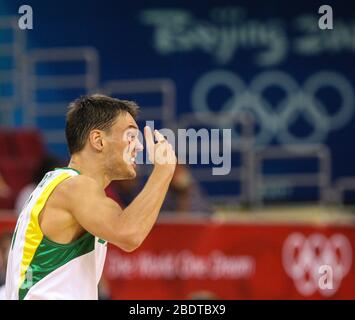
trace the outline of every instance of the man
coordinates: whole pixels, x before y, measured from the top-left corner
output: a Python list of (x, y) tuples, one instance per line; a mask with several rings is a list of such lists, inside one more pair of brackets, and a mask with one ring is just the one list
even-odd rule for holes
[(102, 273), (108, 241), (125, 251), (130, 252), (138, 248), (150, 231), (156, 220), (174, 172), (176, 163), (176, 156), (171, 146), (159, 132), (155, 131), (156, 145), (150, 127), (145, 127), (145, 137), (149, 159), (154, 165), (153, 171), (142, 191), (126, 209), (122, 210), (117, 203), (105, 196), (104, 189), (112, 180), (135, 179), (135, 157), (143, 148), (138, 139), (138, 129), (135, 119), (138, 106), (133, 102), (119, 100), (100, 95), (93, 95), (76, 100), (69, 107), (66, 122), (66, 136), (71, 159), (68, 167), (57, 169), (46, 174), (28, 200), (17, 222), (8, 261), (6, 284), (6, 299), (97, 299), (97, 285)]

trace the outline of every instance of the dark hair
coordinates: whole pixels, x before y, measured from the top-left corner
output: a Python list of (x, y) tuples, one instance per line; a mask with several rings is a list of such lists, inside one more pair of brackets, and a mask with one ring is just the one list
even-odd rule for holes
[(96, 95), (83, 96), (70, 103), (66, 118), (66, 137), (69, 150), (71, 155), (82, 150), (84, 147), (90, 131), (96, 129), (103, 130), (107, 130), (111, 128), (119, 114), (123, 112), (127, 112), (135, 119), (138, 111), (138, 107), (136, 103), (132, 101), (122, 100), (117, 99), (102, 95), (94, 94)]

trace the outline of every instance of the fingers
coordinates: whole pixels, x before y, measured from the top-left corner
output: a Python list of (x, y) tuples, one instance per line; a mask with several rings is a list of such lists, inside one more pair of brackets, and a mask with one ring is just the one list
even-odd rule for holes
[(157, 144), (155, 144), (153, 135), (152, 131), (150, 127), (146, 126), (144, 129), (144, 131), (149, 159), (153, 163), (162, 164), (176, 164), (176, 158), (175, 153), (170, 143), (168, 143), (166, 139), (158, 130), (154, 130), (154, 134), (156, 141), (157, 139)]
[(174, 150), (171, 144), (168, 144), (168, 153), (167, 155), (169, 159), (168, 162), (170, 164), (176, 164), (177, 160)]
[(167, 150), (166, 145), (165, 143), (159, 143), (156, 145), (155, 154), (155, 163), (162, 165), (167, 163), (166, 150)]
[(158, 143), (165, 142), (166, 140), (164, 136), (157, 130), (154, 131), (155, 137)]
[[(176, 158), (175, 153), (171, 144), (169, 143), (158, 143), (156, 146), (156, 155), (155, 159), (156, 163), (161, 164), (159, 165), (172, 164), (176, 164)], [(166, 140), (163, 141), (166, 142)]]
[(145, 125), (144, 132), (146, 143), (148, 154), (148, 155), (153, 156), (154, 156), (154, 140), (152, 132), (150, 127)]

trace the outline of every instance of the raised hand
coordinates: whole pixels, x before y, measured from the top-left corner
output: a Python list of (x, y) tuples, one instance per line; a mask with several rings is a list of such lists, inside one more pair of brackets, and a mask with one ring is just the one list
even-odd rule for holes
[[(171, 171), (174, 172), (177, 160), (176, 161), (176, 156), (172, 146), (158, 130), (155, 130), (153, 135), (152, 131), (150, 127), (146, 126), (144, 129), (144, 133), (146, 141), (147, 148), (149, 160), (157, 167), (162, 167), (165, 169), (173, 170)], [(154, 142), (154, 137), (154, 135), (156, 139), (157, 143)]]

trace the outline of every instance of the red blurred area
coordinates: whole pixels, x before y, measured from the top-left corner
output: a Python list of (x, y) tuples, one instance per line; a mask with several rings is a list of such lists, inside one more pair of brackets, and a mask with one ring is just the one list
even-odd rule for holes
[[(333, 235), (341, 235), (347, 244), (355, 244), (355, 227), (330, 225), (324, 226), (282, 224), (276, 223), (256, 224), (218, 223), (207, 222), (203, 223), (158, 223), (140, 249), (130, 254), (124, 253), (115, 247), (111, 246), (106, 264), (105, 273), (112, 290), (112, 298), (117, 299), (187, 299), (197, 297), (203, 298), (236, 299), (355, 299), (355, 267), (351, 260), (355, 253), (354, 248), (346, 248), (343, 252), (346, 257), (337, 257), (337, 249), (331, 245)], [(301, 235), (306, 242), (299, 248), (303, 253), (303, 261), (298, 260), (300, 271), (304, 273), (304, 279), (292, 279), (287, 272), (283, 260), (284, 250), (291, 250), (295, 248), (285, 248), (286, 240), (296, 234)], [(315, 279), (307, 285), (307, 270), (328, 263), (334, 268), (334, 290), (328, 292), (317, 285), (321, 274), (317, 274)], [(319, 247), (305, 247), (311, 242), (315, 243), (320, 239)], [(344, 258), (350, 263), (350, 269), (345, 271)], [(289, 269), (297, 267), (296, 261), (290, 263)], [(339, 267), (343, 269), (342, 277), (338, 277)], [(303, 294), (308, 287), (309, 293)]]
[(37, 130), (6, 130), (2, 129), (0, 132), (0, 172), (4, 180), (11, 191), (7, 196), (0, 197), (0, 209), (12, 209), (14, 206), (16, 198), (21, 189), (32, 181), (34, 172), (39, 165), (45, 154), (45, 150), (41, 135)]
[[(324, 225), (275, 223), (223, 223), (207, 221), (195, 223), (179, 222), (158, 223), (141, 247), (133, 253), (126, 253), (110, 244), (104, 274), (104, 278), (112, 299), (284, 299), (355, 299), (355, 266), (352, 260), (355, 255), (354, 245), (355, 241), (355, 226), (328, 224)], [(311, 267), (318, 269), (320, 264), (329, 264), (334, 270), (333, 277), (334, 285), (331, 291), (319, 287), (319, 279), (322, 274), (317, 274), (313, 281), (309, 281)], [(0, 217), (0, 233), (13, 230), (15, 223), (14, 217), (10, 214)], [(296, 235), (306, 241), (298, 247), (287, 248), (291, 238)], [(285, 264), (285, 251), (290, 250), (287, 254), (295, 260)], [(291, 273), (303, 272), (303, 277), (299, 278)], [(309, 291), (306, 295), (307, 282)], [(303, 260), (298, 258), (303, 254)], [(290, 267), (295, 269), (290, 273)]]

